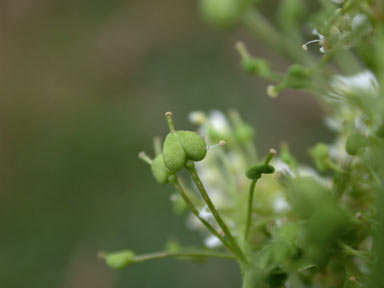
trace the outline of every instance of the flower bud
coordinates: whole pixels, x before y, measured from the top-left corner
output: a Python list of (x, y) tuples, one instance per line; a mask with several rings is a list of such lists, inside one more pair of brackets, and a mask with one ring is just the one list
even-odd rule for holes
[(180, 142), (178, 137), (176, 133), (175, 133), (170, 132), (166, 137), (163, 146), (163, 154), (164, 162), (166, 166), (170, 171), (175, 172), (179, 171), (183, 168), (186, 161), (186, 154), (182, 145)]
[(221, 27), (227, 27), (232, 25), (238, 21), (241, 14), (241, 7), (240, 0), (200, 0), (200, 9), (202, 14), (206, 21), (214, 25)]
[(200, 161), (205, 158), (207, 152), (206, 145), (206, 144), (202, 136), (195, 132), (189, 131), (177, 131), (176, 134), (183, 148), (188, 159), (195, 161)]
[(102, 257), (105, 258), (106, 264), (111, 267), (117, 269), (122, 269), (135, 262), (135, 255), (132, 251), (128, 250), (123, 250), (121, 251), (106, 254), (106, 255)]
[(364, 135), (360, 134), (354, 134), (350, 136), (349, 136), (346, 143), (346, 148), (347, 153), (353, 156), (357, 154), (361, 149), (365, 148), (368, 144), (368, 140)]
[(165, 184), (169, 182), (169, 176), (173, 173), (167, 167), (164, 162), (163, 156), (162, 155), (158, 155), (153, 161), (151, 168), (153, 175), (157, 182), (161, 184)]

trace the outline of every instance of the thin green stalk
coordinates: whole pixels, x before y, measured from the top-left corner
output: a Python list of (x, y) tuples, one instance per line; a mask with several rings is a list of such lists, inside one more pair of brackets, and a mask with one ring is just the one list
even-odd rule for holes
[(208, 206), (217, 222), (232, 245), (235, 249), (240, 258), (241, 262), (245, 265), (247, 265), (248, 261), (243, 252), (232, 235), (228, 227), (223, 220), (215, 207), (208, 194), (197, 172), (194, 164), (192, 161), (188, 161), (186, 165), (187, 170), (189, 171), (195, 184), (200, 192), (201, 195)]
[(134, 262), (135, 263), (145, 262), (146, 261), (158, 259), (169, 258), (173, 257), (174, 258), (209, 258), (230, 259), (228, 260), (236, 259), (231, 255), (226, 253), (214, 252), (196, 250), (196, 251), (191, 250), (191, 251), (169, 252), (164, 251), (146, 254), (140, 255), (135, 257)]
[(312, 58), (308, 52), (301, 51), (301, 45), (292, 45), (291, 39), (287, 39), (270, 23), (266, 17), (256, 10), (252, 10), (245, 15), (243, 20), (245, 25), (251, 30), (259, 37), (266, 42), (269, 46), (279, 50), (280, 52), (284, 54), (290, 58), (295, 60), (302, 64), (307, 65), (313, 63)]
[(228, 250), (232, 252), (235, 256), (240, 257), (232, 245), (221, 235), (216, 230), (211, 224), (204, 219), (200, 217), (198, 209), (195, 206), (184, 190), (179, 181), (177, 177), (175, 177), (174, 184), (183, 199), (189, 208), (192, 212), (203, 224), (209, 231), (219, 239)]
[(247, 241), (251, 224), (252, 209), (254, 194), (255, 188), (257, 181), (258, 180), (253, 180), (251, 183), (249, 191), (248, 200), (248, 207), (247, 214), (246, 227), (244, 235), (244, 241)]

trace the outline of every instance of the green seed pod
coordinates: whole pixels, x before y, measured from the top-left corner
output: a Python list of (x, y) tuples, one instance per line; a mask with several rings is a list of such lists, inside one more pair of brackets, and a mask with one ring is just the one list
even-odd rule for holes
[(275, 170), (275, 169), (272, 165), (263, 163), (264, 164), (259, 164), (249, 167), (246, 172), (246, 175), (249, 179), (256, 180), (260, 178), (262, 174), (272, 174)]
[(128, 250), (124, 250), (116, 252), (115, 252), (105, 255), (105, 260), (107, 265), (113, 268), (118, 269), (122, 269), (135, 262), (135, 255), (132, 251)]
[(167, 167), (164, 162), (163, 156), (162, 155), (158, 155), (153, 161), (151, 168), (153, 175), (157, 181), (157, 182), (161, 184), (165, 184), (169, 182), (169, 177), (172, 173)]
[(169, 133), (165, 139), (163, 147), (163, 154), (164, 162), (166, 166), (170, 171), (175, 172), (179, 171), (183, 168), (186, 161), (186, 154), (182, 145), (176, 133)]
[(361, 149), (365, 148), (368, 144), (368, 140), (364, 135), (358, 134), (354, 134), (350, 136), (349, 136), (346, 143), (346, 148), (347, 153), (353, 156), (357, 154)]
[(308, 87), (311, 81), (311, 76), (307, 68), (297, 64), (295, 64), (290, 66), (285, 78), (284, 81), (285, 86), (291, 88), (299, 89)]
[(206, 144), (202, 136), (195, 132), (189, 131), (177, 131), (176, 134), (183, 148), (188, 159), (195, 161), (200, 161), (204, 159), (207, 153)]

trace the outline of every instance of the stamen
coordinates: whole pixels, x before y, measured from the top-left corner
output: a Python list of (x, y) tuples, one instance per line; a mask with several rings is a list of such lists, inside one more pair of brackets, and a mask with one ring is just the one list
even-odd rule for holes
[(226, 143), (226, 141), (222, 140), (220, 140), (219, 143), (205, 147), (207, 148), (207, 150), (216, 148), (222, 146), (224, 146)]
[(308, 41), (308, 42), (302, 45), (302, 49), (306, 51), (308, 50), (308, 47), (307, 46), (312, 43), (316, 43), (317, 41), (319, 44), (321, 40), (320, 39), (316, 39), (314, 40)]

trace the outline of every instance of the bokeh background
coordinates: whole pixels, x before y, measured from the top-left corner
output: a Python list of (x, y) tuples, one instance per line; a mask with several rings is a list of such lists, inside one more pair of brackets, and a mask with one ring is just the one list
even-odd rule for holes
[[(239, 40), (245, 41), (252, 53), (269, 59), (277, 69), (285, 69), (287, 63), (241, 25), (224, 30), (207, 25), (200, 15), (196, 1), (116, 0), (0, 0), (0, 256), (0, 288), (35, 288), (203, 287), (239, 287), (240, 277), (238, 267), (230, 262), (213, 260), (203, 263), (179, 262), (173, 259), (140, 264), (123, 271), (112, 271), (95, 257), (99, 249), (110, 251), (129, 248), (139, 253), (161, 250), (170, 238), (187, 245), (199, 245), (201, 236), (185, 227), (185, 219), (174, 215), (169, 198), (171, 187), (156, 185), (147, 166), (136, 158), (140, 150), (150, 151), (153, 135), (165, 135), (167, 128), (163, 112), (173, 111), (178, 127), (193, 128), (187, 121), (188, 111), (237, 108), (244, 119), (257, 128), (255, 143), (260, 152), (279, 145), (282, 141), (289, 141), (293, 152), (304, 161), (308, 161), (306, 148), (319, 140), (326, 141), (332, 137), (322, 123), (322, 109), (310, 95), (294, 92), (286, 92), (276, 99), (267, 98), (265, 91), (267, 83), (246, 74), (241, 68), (233, 44)], [(274, 0), (264, 4), (262, 8), (272, 18), (278, 1)]]

